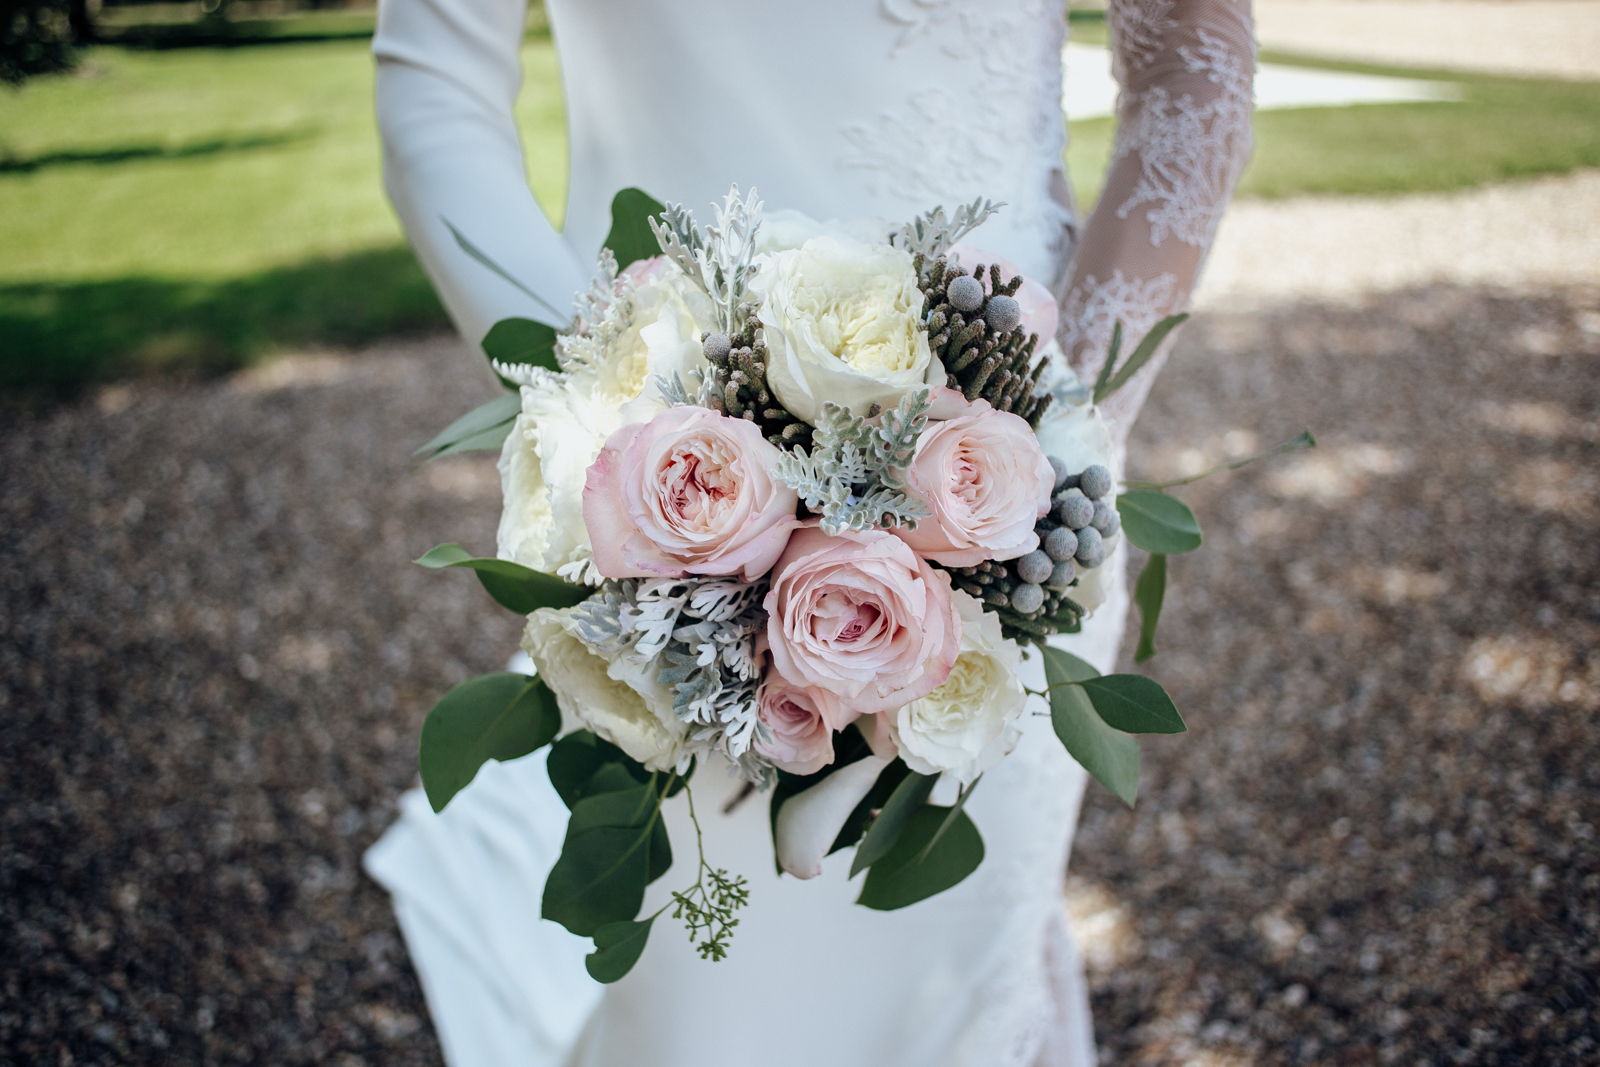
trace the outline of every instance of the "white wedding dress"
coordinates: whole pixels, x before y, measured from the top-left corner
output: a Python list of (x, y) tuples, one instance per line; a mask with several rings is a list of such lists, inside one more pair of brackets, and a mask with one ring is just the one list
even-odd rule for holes
[[(701, 214), (736, 181), (768, 202), (825, 219), (875, 215), (896, 221), (984, 196), (1008, 205), (966, 241), (1000, 255), (1062, 294), (1061, 344), (1092, 375), (1118, 318), (1134, 337), (1186, 303), (1232, 186), (1249, 152), (1253, 51), (1248, 0), (1111, 0), (1115, 68), (1123, 87), (1118, 138), (1105, 193), (1087, 226), (1077, 225), (1062, 170), (1061, 58), (1066, 24), (1060, 0), (546, 0), (565, 81), (572, 163), (565, 231), (555, 232), (528, 192), (512, 107), (518, 88), (524, 0), (381, 0), (375, 49), (387, 188), (426, 267), (463, 335), (474, 341), (507, 315), (551, 319), (553, 313), (460, 252), (445, 219), (558, 310), (587, 285), (617, 189), (633, 185)], [(988, 858), (957, 888), (901, 911), (882, 914), (856, 906), (846, 850), (809, 883), (775, 875), (765, 795), (721, 813), (735, 783), (710, 765), (693, 782), (710, 862), (749, 879), (752, 894), (725, 962), (701, 962), (670, 916), (658, 921), (641, 962), (621, 983), (601, 988), (583, 970), (589, 943), (538, 917), (544, 878), (559, 852), (567, 813), (545, 778), (542, 752), (510, 764), (490, 763), (440, 816), (415, 789), (402, 800), (402, 817), (368, 853), (367, 868), (389, 891), (451, 1067), (731, 1067), (735, 1064), (906, 1067), (1086, 1065), (1096, 1060), (1082, 969), (1062, 916), (1061, 883), (1086, 775), (1062, 750), (1045, 715), (1030, 715), (1018, 749), (983, 779), (968, 808), (984, 837)], [(1111, 597), (1065, 646), (1106, 671), (1113, 669), (1128, 607), (1119, 552)], [(691, 876), (694, 839), (681, 796), (667, 806), (677, 864), (647, 895), (648, 913)], [(1112, 400), (1124, 438), (1161, 359)], [(1044, 687), (1035, 656), (1029, 685)]]

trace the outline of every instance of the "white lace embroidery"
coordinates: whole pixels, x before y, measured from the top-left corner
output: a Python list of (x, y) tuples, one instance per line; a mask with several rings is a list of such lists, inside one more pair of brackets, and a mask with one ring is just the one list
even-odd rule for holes
[(1115, 269), (1110, 279), (1103, 282), (1092, 275), (1084, 279), (1069, 292), (1062, 305), (1060, 343), (1075, 365), (1087, 372), (1090, 381), (1105, 356), (1116, 321), (1123, 322), (1125, 354), (1170, 308), (1181, 305), (1188, 295), (1179, 291), (1177, 276), (1164, 272), (1150, 279), (1128, 278), (1121, 269)]
[(1119, 108), (1123, 128), (1115, 159), (1137, 152), (1141, 166), (1140, 178), (1131, 195), (1117, 208), (1118, 217), (1125, 219), (1141, 204), (1155, 204), (1146, 214), (1152, 245), (1159, 245), (1168, 234), (1189, 245), (1203, 249), (1210, 244), (1232, 188), (1248, 156), (1251, 143), (1251, 76), (1244, 57), (1230, 50), (1226, 42), (1201, 27), (1198, 31), (1199, 47), (1180, 46), (1178, 53), (1188, 73), (1201, 74), (1219, 89), (1215, 96), (1203, 103), (1187, 92), (1175, 98), (1165, 86), (1154, 85), (1135, 95), (1125, 96)]
[(1059, 2), (1028, 0), (1002, 5), (989, 0), (882, 0), (882, 15), (902, 27), (890, 51), (891, 58), (908, 65), (908, 82), (916, 75), (908, 47), (926, 38), (947, 56), (976, 64), (972, 80), (913, 91), (901, 105), (881, 111), (875, 122), (850, 124), (842, 132), (856, 152), (841, 160), (841, 166), (866, 170), (874, 193), (892, 190), (896, 195), (931, 204), (952, 204), (995, 193), (991, 186), (996, 174), (1024, 175), (1006, 210), (1016, 226), (1046, 234), (1059, 263), (1072, 213), (1051, 196), (1051, 175), (1061, 169), (1066, 132), (1059, 104), (1061, 88), (1061, 48), (1065, 35), (1064, 10)]
[(1177, 28), (1178, 23), (1169, 17), (1176, 0), (1126, 0), (1109, 6), (1107, 15), (1112, 43), (1113, 74), (1119, 85), (1125, 85), (1131, 76), (1137, 74), (1151, 63), (1160, 47), (1162, 37), (1167, 31)]

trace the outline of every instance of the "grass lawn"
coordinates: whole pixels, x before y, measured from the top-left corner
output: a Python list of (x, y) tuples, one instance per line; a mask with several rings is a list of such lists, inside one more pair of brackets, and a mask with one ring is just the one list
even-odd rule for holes
[[(67, 392), (87, 381), (139, 373), (229, 369), (272, 349), (311, 344), (351, 344), (400, 331), (447, 326), (442, 309), (409, 249), (381, 188), (378, 140), (371, 110), (373, 66), (365, 39), (337, 39), (236, 47), (159, 50), (97, 48), (79, 71), (0, 93), (0, 387)], [(518, 104), (534, 191), (558, 216), (565, 199), (566, 151), (561, 100), (553, 48), (547, 40), (529, 40), (523, 54), (528, 83)]]
[[(0, 89), (0, 389), (65, 394), (94, 381), (135, 374), (223, 370), (275, 349), (318, 344), (354, 344), (391, 333), (446, 325), (444, 314), (406, 245), (381, 189), (368, 44), (342, 15), (302, 17), (273, 30), (284, 40), (247, 46), (174, 47), (170, 31), (148, 32), (148, 48), (100, 47), (74, 75), (34, 80), (19, 91)], [(1443, 189), (1600, 164), (1600, 85), (1424, 73), (1464, 85), (1465, 102), (1272, 111), (1257, 116), (1257, 153), (1242, 182), (1243, 195), (1282, 196), (1297, 193), (1384, 193)], [(552, 44), (535, 36), (524, 47), (525, 86), (518, 108), (534, 192), (557, 219), (565, 199), (566, 157), (560, 84)], [(1085, 206), (1096, 197), (1114, 129), (1112, 119), (1072, 122), (1068, 169)], [(1295, 60), (1307, 65), (1417, 76), (1419, 72)], [(1075, 16), (1074, 37), (1091, 41), (1103, 26)], [(269, 33), (258, 27), (238, 31), (232, 44)]]
[[(1457, 83), (1462, 89), (1462, 101), (1267, 110), (1255, 115), (1256, 152), (1238, 184), (1238, 195), (1273, 198), (1301, 194), (1392, 194), (1446, 190), (1600, 165), (1600, 83), (1520, 79), (1322, 61), (1268, 52), (1261, 57), (1264, 62), (1401, 77), (1423, 78)], [(1068, 167), (1075, 192), (1085, 210), (1098, 198), (1115, 131), (1115, 120), (1109, 117), (1069, 123)], [(1088, 38), (1073, 21), (1074, 40)]]

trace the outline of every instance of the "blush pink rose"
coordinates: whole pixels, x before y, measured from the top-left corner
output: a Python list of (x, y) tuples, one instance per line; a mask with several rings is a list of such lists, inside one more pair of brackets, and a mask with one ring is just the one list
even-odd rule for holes
[(1055, 475), (1028, 423), (1016, 414), (995, 411), (985, 400), (973, 402), (968, 413), (940, 422), (930, 422), (919, 438), (906, 475), (907, 493), (924, 504), (932, 514), (913, 529), (898, 527), (893, 532), (919, 554), (945, 566), (972, 566), (985, 560), (1016, 558), (1036, 549), (1040, 543), (1033, 526), (1048, 511)]
[(774, 478), (770, 471), (781, 455), (753, 423), (692, 406), (670, 407), (646, 423), (634, 423), (614, 431), (587, 472), (583, 498), (583, 515), (598, 570), (607, 577), (683, 577), (688, 574), (735, 575), (754, 580), (771, 569), (796, 527), (797, 493)]
[[(1059, 308), (1054, 297), (1046, 286), (1024, 276), (1024, 281), (1015, 296), (1021, 308), (1023, 330), (1028, 333), (1037, 333), (1043, 343), (1055, 337), (1059, 323)], [(994, 264), (1000, 266), (1004, 282), (1023, 273), (1005, 258), (959, 242), (949, 250), (968, 271), (975, 271), (978, 266)]]
[(791, 685), (825, 690), (853, 713), (868, 714), (894, 709), (930, 693), (945, 681), (960, 649), (961, 623), (953, 605), (948, 582), (898, 538), (878, 530), (844, 532), (832, 537), (810, 525), (794, 533), (774, 568), (764, 607), (768, 613), (767, 635), (774, 668)]
[(757, 741), (754, 747), (783, 771), (802, 775), (814, 773), (834, 761), (833, 732), (824, 709), (830, 696), (820, 689), (792, 686), (773, 670), (757, 690), (758, 716), (771, 733), (771, 741)]

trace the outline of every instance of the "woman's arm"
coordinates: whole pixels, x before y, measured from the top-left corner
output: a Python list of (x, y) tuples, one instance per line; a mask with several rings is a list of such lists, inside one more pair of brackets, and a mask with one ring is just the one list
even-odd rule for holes
[[(528, 187), (513, 109), (520, 82), (519, 50), (523, 39), (527, 0), (382, 0), (373, 48), (377, 61), (376, 105), (383, 145), (385, 185), (412, 243), (460, 332), (471, 342), (478, 342), (496, 321), (519, 315), (564, 326), (573, 294), (587, 286), (590, 272), (542, 213)], [(445, 220), (542, 299), (542, 304), (499, 277), (461, 251)]]
[[(1187, 305), (1232, 188), (1250, 154), (1254, 44), (1249, 0), (1111, 0), (1109, 11), (1114, 71), (1122, 90), (1118, 102), (1119, 128), (1106, 184), (1069, 269), (1058, 338), (1074, 367), (1091, 381), (1103, 363), (1115, 321), (1124, 323), (1124, 357), (1155, 322)], [(1106, 404), (1124, 440), (1172, 343), (1171, 337), (1148, 365)]]

